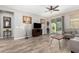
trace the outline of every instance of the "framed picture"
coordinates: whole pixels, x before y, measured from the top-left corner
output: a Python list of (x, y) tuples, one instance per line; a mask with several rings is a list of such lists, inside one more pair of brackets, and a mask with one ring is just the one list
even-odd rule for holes
[(32, 23), (32, 17), (28, 16), (23, 16), (23, 23), (30, 24)]
[(4, 15), (3, 20), (3, 28), (11, 28), (11, 17), (5, 17)]

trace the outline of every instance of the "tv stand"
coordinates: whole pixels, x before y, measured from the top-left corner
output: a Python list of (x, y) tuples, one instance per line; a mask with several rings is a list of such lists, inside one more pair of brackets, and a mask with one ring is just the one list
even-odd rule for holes
[(33, 30), (32, 28), (32, 36), (34, 37), (42, 35), (42, 29), (38, 28), (34, 28)]

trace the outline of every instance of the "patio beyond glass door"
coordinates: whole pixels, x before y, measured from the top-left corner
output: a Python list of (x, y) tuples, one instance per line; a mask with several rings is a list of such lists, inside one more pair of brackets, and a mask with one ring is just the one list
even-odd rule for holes
[(51, 25), (52, 33), (55, 34), (62, 34), (64, 30), (64, 26), (63, 19), (64, 21), (63, 17), (58, 17), (51, 20)]

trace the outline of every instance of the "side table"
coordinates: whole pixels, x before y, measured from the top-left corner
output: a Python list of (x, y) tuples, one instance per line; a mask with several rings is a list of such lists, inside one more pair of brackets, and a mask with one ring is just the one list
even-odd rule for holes
[(8, 39), (11, 38), (12, 34), (12, 31), (8, 29), (7, 29), (3, 31), (3, 37), (4, 39)]

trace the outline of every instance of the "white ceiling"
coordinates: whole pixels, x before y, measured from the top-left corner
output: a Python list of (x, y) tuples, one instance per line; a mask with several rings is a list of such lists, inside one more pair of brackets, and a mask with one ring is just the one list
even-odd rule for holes
[[(51, 13), (46, 11), (49, 11), (45, 8), (49, 6), (50, 5), (3, 5), (6, 7), (13, 9), (22, 11), (31, 13), (42, 16), (50, 16), (51, 14)], [(75, 10), (79, 9), (79, 5), (61, 5), (57, 8), (61, 11), (53, 11), (52, 15), (57, 15), (55, 14), (63, 13)]]

